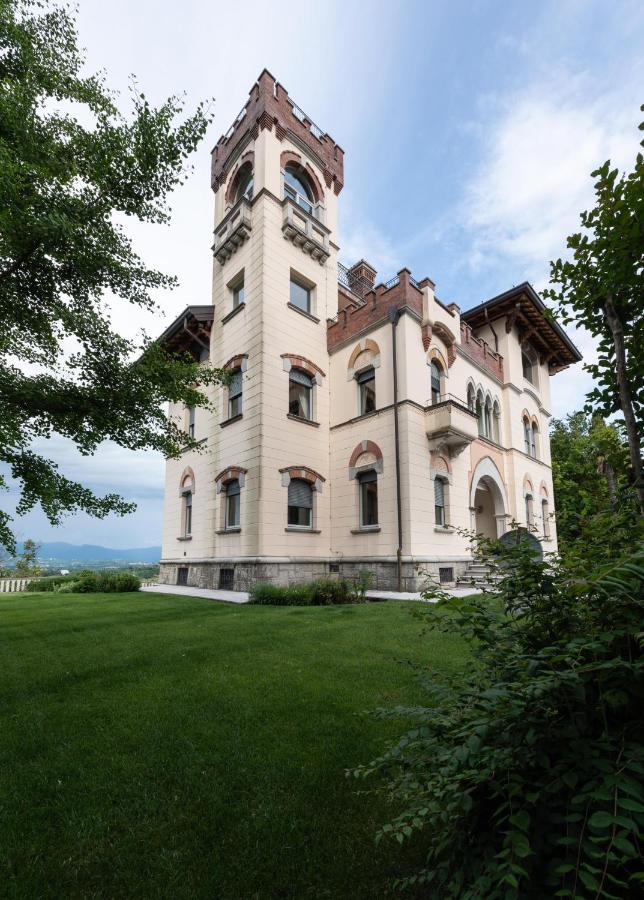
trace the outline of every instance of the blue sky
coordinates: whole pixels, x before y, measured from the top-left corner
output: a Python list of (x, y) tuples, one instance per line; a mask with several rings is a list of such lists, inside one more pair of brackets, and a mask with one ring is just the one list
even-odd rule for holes
[[(180, 288), (157, 296), (161, 312), (155, 317), (113, 306), (113, 322), (124, 334), (157, 333), (188, 303), (210, 303), (212, 196), (209, 187), (209, 151), (244, 103), (258, 72), (268, 67), (298, 104), (345, 149), (345, 188), (340, 197), (340, 257), (349, 264), (364, 255), (385, 279), (406, 265), (418, 279), (428, 274), (436, 283), (439, 297), (466, 309), (528, 278), (538, 290), (547, 284), (549, 260), (565, 252), (565, 237), (578, 226), (578, 213), (592, 202), (591, 169), (609, 156), (621, 167), (629, 167), (637, 151), (644, 76), (644, 6), (641, 2), (577, 0), (531, 3), (496, 0), (375, 2), (212, 2), (152, 0), (80, 0), (79, 31), (89, 70), (105, 69), (110, 86), (121, 91), (125, 106), (130, 73), (153, 101), (184, 90), (189, 104), (213, 96), (216, 121), (194, 159), (195, 174), (173, 199), (174, 218), (170, 228), (131, 226), (132, 236), (147, 262), (179, 275)], [(122, 547), (160, 543), (164, 461), (152, 454), (135, 454), (107, 445), (92, 458), (81, 458), (66, 442), (54, 438), (37, 448), (59, 463), (62, 470), (102, 492), (118, 490), (140, 505), (133, 516), (96, 521), (79, 515), (52, 529), (38, 509), (15, 524), (20, 536)], [(579, 406), (590, 381), (578, 366), (557, 377), (553, 412), (559, 416)], [(588, 358), (594, 351), (587, 334), (572, 335)], [(2, 508), (12, 508), (15, 495), (1, 495)]]

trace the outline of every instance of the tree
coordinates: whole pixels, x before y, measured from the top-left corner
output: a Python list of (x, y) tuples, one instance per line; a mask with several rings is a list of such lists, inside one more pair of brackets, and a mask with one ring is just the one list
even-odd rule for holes
[[(172, 457), (196, 443), (164, 414), (163, 403), (173, 401), (192, 406), (210, 405), (200, 388), (218, 381), (222, 373), (183, 355), (172, 355), (149, 339), (133, 342), (118, 335), (111, 326), (104, 298), (106, 291), (124, 303), (153, 310), (152, 290), (173, 287), (176, 279), (144, 266), (119, 221), (126, 216), (151, 224), (169, 221), (168, 195), (188, 177), (187, 160), (203, 136), (211, 117), (203, 103), (181, 122), (182, 100), (172, 96), (156, 109), (133, 86), (130, 112), (127, 117), (120, 113), (102, 75), (85, 75), (73, 20), (67, 7), (37, 0), (0, 0), (0, 405), (0, 458), (20, 487), (19, 515), (39, 503), (53, 525), (67, 512), (81, 510), (98, 517), (128, 513), (135, 507), (116, 494), (97, 497), (90, 489), (60, 474), (55, 464), (35, 451), (33, 443), (56, 432), (72, 440), (82, 454), (90, 454), (107, 438), (130, 450), (154, 449)], [(0, 544), (15, 551), (10, 514), (0, 511)]]
[(596, 543), (607, 559), (619, 554), (627, 536), (632, 536), (637, 530), (637, 504), (633, 489), (629, 482), (628, 447), (622, 423), (605, 423), (600, 415), (579, 411), (568, 415), (564, 420), (552, 420), (550, 437), (558, 539), (560, 551), (564, 553), (577, 552), (603, 532), (603, 540)]
[(595, 380), (595, 387), (588, 397), (589, 405), (606, 417), (618, 411), (623, 415), (628, 441), (633, 482), (639, 498), (640, 513), (644, 516), (644, 475), (641, 444), (644, 421), (644, 239), (644, 156), (639, 152), (633, 171), (620, 177), (617, 169), (611, 167), (610, 159), (594, 171), (596, 203), (592, 210), (580, 214), (583, 231), (568, 237), (567, 244), (573, 259), (565, 261), (559, 259), (551, 263), (551, 288), (544, 294), (557, 303), (564, 323), (582, 324), (599, 341), (597, 363), (585, 365)]
[(39, 548), (37, 544), (31, 538), (24, 541), (21, 554), (17, 558), (15, 562), (15, 574), (20, 577), (37, 576), (42, 573), (42, 567), (39, 566), (37, 556)]

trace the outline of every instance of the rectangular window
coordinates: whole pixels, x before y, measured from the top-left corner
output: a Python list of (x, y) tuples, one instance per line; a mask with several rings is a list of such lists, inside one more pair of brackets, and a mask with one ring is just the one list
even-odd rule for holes
[(531, 383), (534, 383), (533, 378), (533, 363), (530, 357), (526, 352), (522, 352), (522, 365), (523, 377)]
[(196, 411), (195, 407), (189, 407), (187, 411), (188, 413), (188, 426), (187, 430), (190, 438), (195, 438), (195, 421)]
[(236, 283), (232, 290), (233, 300), (232, 305), (233, 309), (235, 309), (245, 302), (245, 291), (243, 278), (241, 281)]
[(242, 414), (242, 374), (241, 370), (236, 370), (229, 385), (228, 404), (228, 419), (233, 418)]
[(444, 527), (446, 523), (445, 512), (445, 498), (444, 481), (439, 477), (434, 477), (434, 484), (435, 506), (435, 521), (436, 525)]
[(360, 373), (356, 376), (359, 388), (359, 414), (364, 415), (376, 410), (375, 368), (369, 368)]
[(189, 492), (184, 495), (184, 536), (189, 537), (192, 532), (192, 493)]
[(304, 527), (312, 528), (312, 514), (313, 498), (311, 485), (307, 482), (301, 479), (292, 479), (289, 484), (288, 489), (287, 525), (291, 526)]
[(311, 290), (293, 278), (291, 276), (290, 287), (290, 303), (294, 306), (308, 313), (311, 313)]
[(377, 482), (377, 474), (374, 470), (358, 475), (360, 496), (360, 527), (367, 527), (378, 525), (378, 505)]
[(240, 487), (238, 479), (230, 482), (226, 486), (225, 528), (238, 528), (240, 524)]
[(313, 379), (306, 373), (296, 369), (291, 369), (289, 376), (289, 414), (303, 419), (312, 420), (312, 389)]

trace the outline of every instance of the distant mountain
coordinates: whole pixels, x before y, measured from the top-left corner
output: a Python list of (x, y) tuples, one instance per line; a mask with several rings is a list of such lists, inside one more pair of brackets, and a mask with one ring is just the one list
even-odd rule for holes
[[(38, 558), (41, 563), (103, 563), (109, 562), (116, 563), (158, 563), (161, 555), (161, 546), (138, 548), (119, 549), (87, 544), (77, 545), (64, 542), (44, 542), (39, 545)], [(22, 552), (22, 545), (19, 545), (18, 553)]]

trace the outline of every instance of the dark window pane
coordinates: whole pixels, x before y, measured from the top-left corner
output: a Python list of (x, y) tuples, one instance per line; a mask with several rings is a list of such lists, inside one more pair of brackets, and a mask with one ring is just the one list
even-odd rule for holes
[(292, 506), (288, 505), (288, 525), (291, 525), (303, 527), (311, 527), (312, 521), (312, 509), (308, 508)]
[(243, 197), (247, 197), (248, 199), (252, 199), (253, 187), (253, 171), (250, 166), (246, 166), (240, 173), (238, 177), (238, 184), (235, 197), (235, 203)]
[(245, 302), (245, 292), (244, 283), (242, 282), (233, 289), (233, 308), (237, 308), (240, 304)]
[(289, 414), (306, 419), (311, 419), (311, 399), (312, 389), (302, 384), (289, 380)]
[(442, 372), (436, 362), (432, 362), (430, 367), (431, 371), (431, 386), (432, 404), (440, 403), (441, 387), (440, 377)]
[(377, 480), (371, 481), (361, 480), (360, 484), (361, 504), (361, 526), (365, 527), (379, 524), (378, 522)]
[(357, 379), (359, 384), (360, 414), (362, 415), (376, 410), (375, 376), (375, 370), (371, 368), (357, 375)]
[(291, 304), (307, 312), (311, 312), (310, 305), (310, 290), (306, 288), (302, 285), (291, 279), (290, 286), (290, 300)]
[[(240, 511), (240, 497), (239, 492), (231, 494), (228, 494), (226, 500), (226, 516), (225, 527), (228, 528), (239, 527), (239, 523), (240, 519), (239, 515)], [(237, 489), (239, 487), (237, 481)]]

